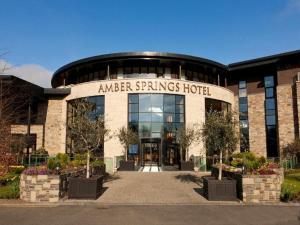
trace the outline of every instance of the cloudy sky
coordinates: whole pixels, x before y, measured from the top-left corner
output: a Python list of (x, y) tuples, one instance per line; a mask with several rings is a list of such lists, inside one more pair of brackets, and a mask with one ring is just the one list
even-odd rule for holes
[(60, 67), (75, 60), (86, 57), (107, 53), (127, 51), (155, 51), (172, 52), (193, 55), (211, 59), (226, 64), (253, 58), (300, 49), (300, 0), (254, 0), (250, 1), (222, 0), (203, 1), (195, 0), (150, 0), (91, 0), (87, 1), (81, 0), (29, 0), (25, 1), (13, 0), (0, 0), (0, 66), (6, 65), (6, 74), (14, 74), (22, 78), (45, 87), (49, 87), (52, 73)]

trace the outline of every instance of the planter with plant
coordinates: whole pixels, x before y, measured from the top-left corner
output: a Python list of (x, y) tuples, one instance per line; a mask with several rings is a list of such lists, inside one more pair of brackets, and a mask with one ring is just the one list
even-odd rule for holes
[(139, 142), (139, 137), (137, 133), (130, 128), (123, 127), (117, 131), (117, 136), (120, 142), (123, 146), (124, 150), (124, 159), (126, 160), (121, 160), (120, 163), (120, 165), (118, 169), (120, 171), (134, 171), (135, 169), (135, 165), (134, 160), (130, 159), (129, 161), (128, 156), (128, 152), (131, 145), (140, 143)]
[(200, 133), (199, 128), (195, 125), (192, 126), (194, 127), (183, 127), (179, 128), (177, 135), (177, 141), (179, 145), (180, 151), (180, 170), (185, 171), (194, 171), (194, 163), (193, 158), (189, 159), (189, 147), (190, 147), (192, 143), (199, 141)]
[(103, 146), (106, 138), (109, 138), (109, 130), (105, 126), (104, 117), (100, 115), (96, 116), (94, 114), (95, 108), (95, 104), (91, 103), (86, 99), (80, 99), (72, 101), (72, 106), (74, 114), (73, 120), (67, 124), (69, 133), (72, 139), (76, 140), (78, 145), (77, 149), (81, 152), (87, 153), (86, 162), (86, 177), (71, 177), (69, 180), (68, 198), (89, 199), (95, 199), (99, 197), (102, 191), (103, 176), (99, 175), (92, 175), (90, 170), (91, 168), (91, 161), (90, 161), (92, 152), (101, 146)]
[(235, 130), (235, 124), (232, 113), (228, 112), (228, 113), (213, 111), (206, 114), (206, 120), (203, 126), (202, 136), (205, 144), (206, 149), (208, 153), (213, 154), (217, 153), (219, 157), (219, 162), (218, 166), (219, 172), (217, 178), (213, 176), (209, 177), (204, 177), (203, 180), (204, 196), (209, 200), (234, 200), (237, 198), (236, 187), (236, 180), (229, 178), (222, 178), (222, 173), (223, 163), (222, 159), (224, 154), (227, 155), (232, 152), (236, 149), (237, 141)]

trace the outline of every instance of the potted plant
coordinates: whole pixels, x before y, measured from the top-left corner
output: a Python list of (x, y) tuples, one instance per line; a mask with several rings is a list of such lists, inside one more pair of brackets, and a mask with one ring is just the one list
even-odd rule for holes
[(106, 168), (104, 163), (103, 160), (97, 159), (96, 159), (91, 163), (92, 165), (92, 174), (95, 175), (105, 175), (105, 168)]
[(121, 144), (123, 145), (124, 149), (124, 159), (126, 160), (121, 160), (120, 162), (119, 171), (134, 171), (134, 160), (128, 160), (128, 152), (130, 145), (137, 144), (138, 144), (139, 140), (139, 137), (137, 133), (130, 128), (123, 127), (119, 129), (117, 133), (117, 136)]
[(219, 157), (218, 173), (218, 177), (211, 176), (203, 178), (203, 182), (204, 196), (209, 200), (235, 200), (237, 196), (236, 191), (236, 181), (232, 179), (225, 177), (222, 180), (223, 155), (232, 152), (236, 149), (237, 141), (235, 130), (235, 123), (231, 112), (226, 113), (215, 111), (210, 111), (206, 116), (206, 120), (203, 126), (202, 135), (205, 145), (206, 149), (208, 153), (217, 153)]
[(89, 102), (85, 99), (81, 99), (74, 101), (72, 106), (73, 108), (74, 118), (68, 125), (68, 130), (72, 139), (75, 139), (79, 144), (79, 151), (87, 153), (86, 162), (86, 177), (71, 177), (69, 180), (69, 190), (68, 194), (69, 198), (73, 198), (96, 199), (100, 196), (102, 190), (103, 176), (95, 175), (92, 176), (90, 172), (90, 164), (91, 152), (99, 147), (100, 145), (103, 146), (105, 138), (109, 137), (109, 130), (105, 128), (104, 117), (100, 115), (99, 116), (94, 114), (95, 106), (94, 104)]
[(179, 145), (180, 151), (180, 169), (184, 171), (194, 171), (194, 163), (192, 158), (189, 159), (189, 154), (188, 150), (191, 144), (199, 140), (199, 132), (197, 128), (198, 127), (194, 125), (194, 127), (183, 127), (179, 128), (177, 136), (177, 141)]

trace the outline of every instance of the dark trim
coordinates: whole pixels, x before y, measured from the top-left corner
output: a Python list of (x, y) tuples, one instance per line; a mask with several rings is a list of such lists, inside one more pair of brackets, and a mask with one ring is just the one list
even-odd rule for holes
[(233, 63), (228, 65), (228, 70), (230, 71), (247, 68), (252, 67), (260, 66), (270, 64), (274, 64), (281, 60), (285, 57), (297, 56), (298, 54), (300, 58), (300, 48), (299, 50), (291, 51), (273, 55), (267, 56), (249, 60), (241, 61), (242, 62)]
[(71, 88), (44, 88), (44, 94), (47, 95), (69, 95), (71, 92)]

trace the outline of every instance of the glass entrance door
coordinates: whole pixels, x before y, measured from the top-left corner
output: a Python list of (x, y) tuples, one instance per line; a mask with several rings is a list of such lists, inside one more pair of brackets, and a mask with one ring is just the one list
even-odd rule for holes
[(160, 147), (161, 143), (159, 142), (142, 142), (141, 145), (141, 149), (142, 149), (141, 153), (142, 153), (141, 157), (142, 159), (142, 163), (141, 161), (142, 166), (149, 165), (160, 165), (160, 154), (161, 156)]

